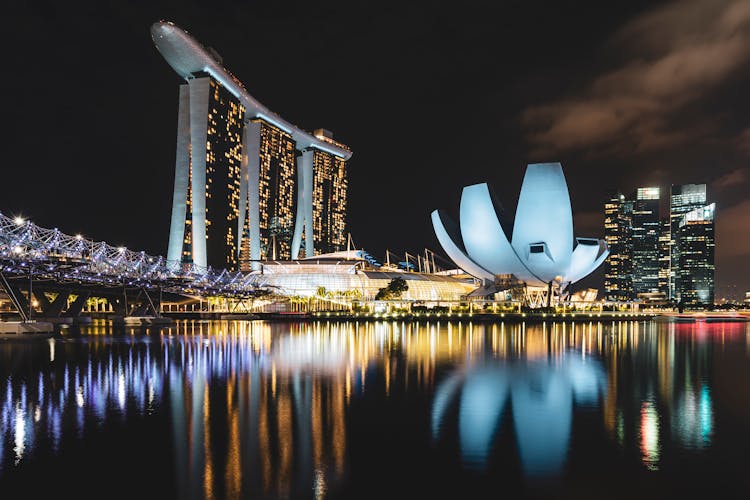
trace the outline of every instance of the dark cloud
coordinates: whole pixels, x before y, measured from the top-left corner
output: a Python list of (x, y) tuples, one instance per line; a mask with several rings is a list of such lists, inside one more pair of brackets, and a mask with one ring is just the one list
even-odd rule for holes
[(719, 207), (716, 214), (717, 222), (717, 234), (716, 238), (717, 242), (716, 253), (717, 261), (721, 262), (724, 258), (744, 256), (750, 255), (750, 215), (750, 200), (745, 200), (735, 205), (724, 208)]
[(711, 187), (716, 191), (725, 190), (740, 185), (746, 184), (748, 180), (748, 173), (746, 168), (738, 168), (727, 173), (718, 178), (711, 183)]
[(746, 128), (739, 133), (736, 139), (736, 145), (739, 150), (746, 155), (750, 156), (750, 128)]
[(527, 139), (537, 153), (543, 155), (584, 149), (604, 154), (639, 153), (665, 149), (704, 137), (711, 124), (704, 120), (699, 126), (678, 122), (675, 116), (687, 106), (713, 92), (750, 59), (750, 3), (745, 0), (712, 1), (691, 0), (674, 2), (664, 7), (636, 18), (614, 35), (609, 50), (626, 53), (627, 57), (621, 65), (596, 76), (583, 90), (550, 103), (530, 107), (523, 112), (522, 120), (527, 132)]

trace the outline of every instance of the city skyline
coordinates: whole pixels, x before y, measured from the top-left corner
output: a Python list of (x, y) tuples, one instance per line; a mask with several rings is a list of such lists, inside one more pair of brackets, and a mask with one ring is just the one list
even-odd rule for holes
[[(610, 248), (610, 256), (605, 264), (605, 276), (604, 297), (608, 300), (625, 302), (638, 299), (659, 304), (713, 304), (715, 297), (715, 203), (708, 201), (707, 185), (703, 184), (671, 185), (667, 195), (658, 187), (640, 187), (627, 196), (618, 191), (612, 193), (604, 205), (605, 227), (605, 238)], [(666, 200), (666, 209), (662, 206)]]
[(3, 177), (0, 205), (0, 491), (10, 498), (316, 498), (608, 498), (734, 497), (748, 482), (750, 423), (750, 124), (750, 0), (591, 0), (343, 1), (13, 1), (3, 9), (4, 77)]
[[(39, 223), (165, 255), (170, 203), (164, 193), (174, 169), (175, 79), (165, 76), (163, 60), (150, 44), (147, 27), (159, 18), (172, 19), (215, 48), (252, 93), (283, 116), (309, 130), (322, 125), (357, 152), (356, 166), (350, 173), (350, 227), (355, 244), (380, 257), (384, 249), (418, 251), (425, 246), (438, 250), (429, 222), (429, 209), (455, 207), (459, 198), (452, 186), (486, 181), (498, 187), (500, 198), (513, 200), (526, 163), (557, 160), (567, 165), (576, 233), (603, 236), (602, 205), (609, 187), (660, 186), (664, 192), (672, 184), (707, 183), (717, 207), (717, 301), (727, 286), (738, 286), (738, 299), (750, 285), (744, 262), (750, 254), (748, 231), (747, 108), (742, 91), (748, 80), (748, 12), (743, 2), (691, 2), (637, 2), (606, 8), (593, 2), (567, 7), (548, 3), (537, 16), (540, 7), (471, 5), (458, 13), (439, 3), (424, 11), (417, 5), (395, 12), (389, 4), (370, 11), (332, 4), (319, 11), (303, 5), (288, 12), (260, 6), (233, 7), (233, 14), (191, 4), (180, 10), (161, 5), (36, 10), (34, 6), (12, 6), (9, 26), (10, 62), (20, 77), (5, 82), (11, 121), (17, 125), (3, 139), (9, 154), (8, 182), (16, 187), (5, 195), (3, 212), (22, 214)], [(39, 120), (48, 114), (51, 95), (69, 96), (52, 107), (55, 132), (39, 143)], [(91, 44), (86, 26), (107, 25), (98, 44)], [(449, 109), (461, 109), (461, 121), (448, 121)], [(299, 29), (309, 17), (319, 29)], [(45, 186), (35, 182), (41, 172), (49, 178)], [(51, 84), (46, 74), (65, 74)], [(238, 29), (251, 18), (254, 30)], [(502, 169), (495, 168), (497, 155), (504, 157)], [(537, 39), (523, 35), (533, 29)]]

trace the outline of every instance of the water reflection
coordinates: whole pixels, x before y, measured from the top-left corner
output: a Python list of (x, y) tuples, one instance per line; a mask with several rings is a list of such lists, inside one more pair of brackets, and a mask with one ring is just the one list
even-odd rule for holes
[[(433, 437), (439, 441), (441, 431), (452, 422), (445, 422), (451, 399), (459, 399), (458, 422), (458, 435), (462, 457), (468, 465), (482, 468), (486, 465), (506, 407), (511, 408), (512, 422), (523, 471), (532, 476), (558, 474), (564, 464), (571, 432), (573, 402), (586, 406), (595, 405), (606, 391), (606, 375), (600, 361), (584, 357), (586, 335), (582, 339), (581, 350), (560, 351), (528, 350), (504, 351), (505, 364), (469, 364), (440, 383), (436, 391), (432, 415)], [(555, 336), (557, 332), (555, 327), (547, 339), (545, 330), (537, 332), (543, 338), (534, 340), (561, 346)]]
[(645, 470), (659, 471), (665, 459), (683, 453), (701, 453), (712, 448), (717, 423), (714, 380), (722, 365), (713, 360), (736, 347), (746, 362), (749, 346), (746, 324), (698, 324), (598, 323), (580, 324), (362, 323), (279, 324), (258, 322), (180, 322), (176, 327), (150, 331), (119, 330), (109, 325), (95, 325), (63, 340), (26, 343), (0, 342), (0, 479), (46, 455), (65, 457), (73, 443), (95, 439), (96, 430), (106, 432), (118, 425), (163, 418), (168, 432), (157, 445), (171, 449), (168, 483), (180, 498), (331, 496), (347, 482), (352, 464), (352, 432), (378, 431), (379, 422), (351, 410), (357, 400), (383, 407), (395, 395), (428, 395), (428, 408), (415, 403), (410, 410), (427, 416), (425, 448), (456, 449), (465, 466), (483, 472), (500, 456), (505, 463), (514, 461), (529, 479), (566, 474), (576, 452), (589, 460), (584, 444), (600, 433)]
[[(27, 450), (32, 450), (38, 437), (48, 439), (52, 451), (58, 451), (63, 432), (74, 431), (78, 436), (82, 435), (85, 424), (102, 425), (107, 417), (117, 413), (126, 418), (129, 411), (140, 415), (152, 411), (154, 401), (161, 398), (162, 384), (161, 371), (156, 360), (152, 358), (150, 342), (126, 344), (125, 349), (109, 350), (105, 355), (93, 357), (90, 348), (85, 356), (72, 362), (55, 363), (56, 340), (49, 340), (47, 361), (30, 373), (15, 369), (31, 361), (34, 351), (39, 351), (40, 345), (23, 343), (3, 346), (3, 366), (6, 373), (4, 389), (0, 391), (0, 429), (5, 437), (13, 436), (12, 459), (16, 466), (24, 459)], [(0, 468), (4, 456), (0, 453)]]
[(686, 448), (697, 449), (706, 448), (710, 445), (713, 432), (713, 413), (711, 391), (707, 383), (702, 382), (697, 388), (688, 387), (677, 402), (677, 410), (672, 417), (672, 425), (681, 444)]
[[(624, 450), (637, 444), (641, 461), (647, 470), (658, 471), (666, 435), (676, 441), (682, 451), (697, 451), (711, 446), (714, 422), (713, 406), (708, 369), (713, 347), (730, 339), (746, 341), (746, 324), (667, 324), (622, 323), (618, 324), (563, 325), (520, 327), (508, 338), (500, 338), (500, 346), (493, 342), (493, 354), (480, 362), (470, 361), (460, 366), (438, 384), (432, 406), (432, 437), (440, 446), (457, 418), (457, 438), (462, 459), (468, 467), (485, 469), (495, 450), (506, 414), (510, 416), (508, 432), (513, 432), (522, 471), (529, 477), (558, 475), (563, 472), (568, 451), (575, 408), (601, 411), (604, 427)], [(628, 433), (638, 441), (626, 442)]]
[(180, 491), (180, 497), (233, 498), (254, 493), (273, 496), (297, 494), (312, 486), (319, 492), (325, 492), (327, 482), (339, 478), (344, 470), (346, 444), (345, 411), (348, 396), (344, 379), (350, 372), (348, 358), (340, 355), (350, 350), (348, 335), (342, 330), (310, 332), (304, 336), (296, 326), (292, 336), (274, 337), (270, 324), (234, 324), (231, 332), (217, 331), (204, 324), (191, 325), (187, 336), (178, 334), (164, 340), (175, 448), (174, 454), (179, 476), (176, 482)]

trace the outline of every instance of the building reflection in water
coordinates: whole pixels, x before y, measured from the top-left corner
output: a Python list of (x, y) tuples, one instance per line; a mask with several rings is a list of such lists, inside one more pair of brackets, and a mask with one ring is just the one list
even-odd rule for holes
[[(144, 414), (153, 411), (155, 401), (161, 398), (163, 380), (157, 361), (153, 358), (151, 343), (129, 343), (100, 356), (92, 357), (96, 344), (81, 346), (87, 354), (71, 362), (59, 363), (59, 341), (50, 339), (44, 347), (38, 341), (2, 345), (3, 387), (0, 391), (0, 447), (12, 436), (12, 460), (15, 465), (21, 464), (27, 453), (33, 450), (38, 438), (43, 438), (53, 451), (58, 451), (65, 431), (81, 437), (86, 419), (90, 425), (101, 426), (107, 418), (123, 416), (129, 412)], [(36, 366), (40, 357), (33, 352), (46, 351), (45, 362), (39, 363), (31, 373), (24, 369), (33, 359)], [(7, 457), (7, 453), (0, 453), (0, 460)]]
[(641, 403), (640, 416), (640, 449), (643, 462), (649, 470), (658, 470), (660, 454), (659, 431), (659, 414), (656, 408), (655, 402), (651, 400), (646, 400)]
[(451, 404), (458, 404), (458, 436), (462, 458), (467, 465), (481, 468), (487, 465), (505, 410), (510, 412), (522, 469), (527, 474), (533, 476), (557, 474), (564, 464), (571, 430), (573, 403), (593, 407), (606, 392), (606, 376), (601, 361), (591, 356), (591, 343), (601, 336), (601, 331), (560, 324), (548, 328), (544, 325), (518, 329), (507, 337), (503, 331), (493, 353), (503, 359), (500, 364), (495, 356), (489, 362), (483, 361), (465, 364), (439, 384), (435, 395), (432, 418), (433, 438), (439, 441), (441, 432), (453, 422), (444, 422)]
[[(347, 338), (335, 332), (330, 336), (319, 330), (303, 336), (295, 326), (296, 332), (284, 337), (274, 337), (269, 323), (238, 324), (231, 333), (216, 330), (215, 324), (195, 324), (164, 341), (166, 356), (170, 361), (168, 371), (177, 470), (182, 473), (177, 481), (181, 497), (236, 497), (247, 494), (286, 496), (313, 488), (323, 493), (326, 489), (326, 483), (341, 476), (344, 468), (346, 443), (345, 426), (347, 396), (345, 378), (348, 372)], [(316, 356), (319, 350), (327, 346), (320, 340), (327, 336), (329, 351)]]
[(679, 450), (696, 451), (711, 446), (714, 424), (710, 369), (712, 350), (728, 337), (743, 340), (747, 326), (739, 323), (711, 324), (623, 323), (560, 324), (511, 327), (492, 340), (491, 354), (480, 359), (474, 356), (440, 381), (436, 390), (432, 410), (432, 436), (437, 445), (450, 438), (454, 424), (462, 460), (471, 468), (486, 468), (502, 432), (501, 423), (509, 421), (522, 470), (528, 477), (555, 476), (563, 473), (576, 409), (599, 411), (606, 431), (624, 449), (634, 449), (647, 470), (659, 470), (665, 436), (674, 441)]
[(667, 437), (682, 449), (698, 452), (712, 445), (714, 421), (711, 353), (728, 338), (746, 341), (745, 324), (699, 325), (628, 323), (473, 324), (469, 323), (328, 323), (200, 322), (181, 322), (173, 328), (136, 333), (96, 324), (79, 336), (45, 342), (0, 344), (0, 474), (33, 459), (37, 447), (47, 452), (64, 454), (64, 442), (85, 439), (92, 429), (157, 414), (167, 416), (172, 435), (176, 489), (180, 497), (294, 496), (311, 492), (321, 498), (347, 475), (347, 428), (352, 425), (350, 411), (353, 400), (366, 397), (388, 397), (393, 389), (432, 393), (431, 436), (438, 447), (455, 432), (464, 464), (481, 469), (487, 465), (502, 433), (511, 431), (522, 471), (532, 477), (563, 473), (571, 444), (571, 430), (579, 413), (595, 414), (614, 443), (640, 457), (645, 467), (654, 471), (660, 466)]

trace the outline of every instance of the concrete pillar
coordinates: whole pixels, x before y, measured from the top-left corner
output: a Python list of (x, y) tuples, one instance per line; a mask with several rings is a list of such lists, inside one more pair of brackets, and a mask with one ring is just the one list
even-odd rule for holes
[(43, 291), (34, 291), (33, 294), (34, 298), (36, 298), (42, 311), (42, 314), (46, 317), (50, 317), (46, 314), (52, 304), (47, 298)]
[(91, 294), (89, 291), (85, 291), (79, 293), (77, 297), (68, 307), (66, 312), (66, 316), (73, 317), (78, 317), (82, 311), (87, 301)]
[(38, 301), (42, 310), (42, 315), (45, 317), (59, 317), (67, 304), (70, 293), (62, 290), (52, 302), (49, 301), (43, 292), (35, 292), (34, 295)]
[(243, 184), (249, 206), (248, 210), (249, 226), (249, 238), (251, 269), (255, 271), (261, 269), (258, 261), (261, 257), (260, 236), (260, 197), (259, 193), (260, 173), (260, 137), (261, 123), (249, 121), (245, 125), (243, 140), (243, 158), (247, 156), (247, 175), (246, 180)]
[(173, 195), (173, 200), (167, 259), (168, 266), (174, 269), (178, 268), (182, 260), (187, 200), (187, 191), (189, 179), (190, 157), (190, 96), (188, 83), (180, 86), (179, 99), (177, 142), (175, 169), (175, 179)]
[(193, 263), (199, 266), (207, 267), (206, 235), (206, 153), (209, 93), (210, 89), (210, 77), (203, 77), (189, 80), (190, 118), (191, 174), (192, 178), (191, 186), (192, 198), (192, 229)]
[(311, 149), (306, 149), (298, 159), (297, 167), (298, 175), (298, 197), (297, 210), (294, 233), (292, 241), (291, 258), (298, 259), (302, 235), (304, 232), (305, 238), (305, 254), (307, 258), (314, 255), (313, 205), (313, 165), (314, 151)]

